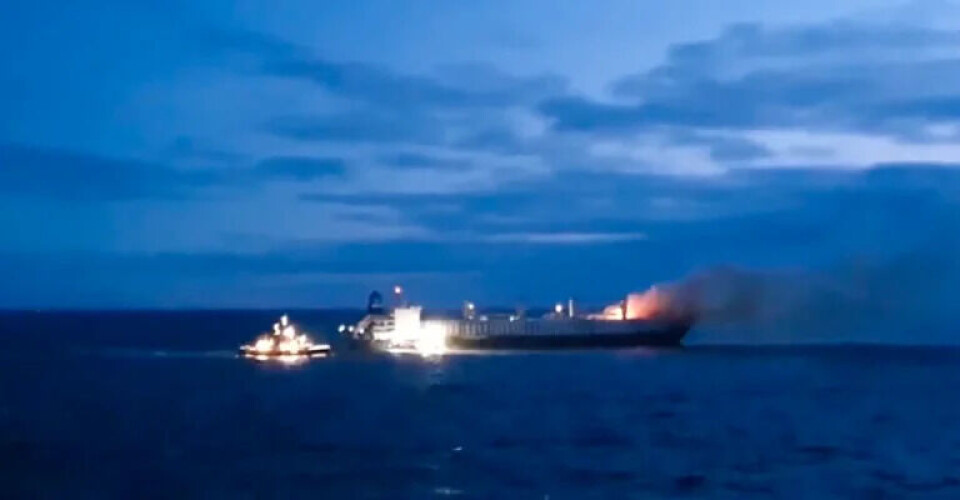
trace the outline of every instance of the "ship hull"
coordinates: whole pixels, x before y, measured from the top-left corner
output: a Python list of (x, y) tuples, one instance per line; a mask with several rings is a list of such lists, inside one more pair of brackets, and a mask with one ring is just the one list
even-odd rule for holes
[(655, 331), (647, 330), (629, 333), (591, 334), (527, 335), (502, 335), (486, 337), (470, 337), (452, 336), (447, 339), (448, 346), (455, 349), (472, 350), (506, 350), (510, 349), (529, 350), (611, 348), (650, 347), (676, 347), (682, 345), (683, 339), (689, 331), (690, 325), (678, 325)]
[(329, 346), (324, 345), (293, 351), (276, 351), (260, 352), (246, 346), (239, 348), (237, 354), (241, 357), (260, 360), (277, 359), (281, 359), (293, 357), (300, 358), (316, 358), (329, 356), (332, 352)]
[[(433, 327), (444, 332), (446, 349), (467, 351), (490, 350), (610, 349), (640, 347), (679, 347), (693, 324), (686, 321), (649, 322), (645, 321), (542, 321), (507, 323), (430, 319), (423, 322), (427, 329)], [(353, 334), (348, 342), (352, 348), (379, 350), (416, 350), (415, 342), (398, 342), (390, 337), (389, 330), (378, 335)]]

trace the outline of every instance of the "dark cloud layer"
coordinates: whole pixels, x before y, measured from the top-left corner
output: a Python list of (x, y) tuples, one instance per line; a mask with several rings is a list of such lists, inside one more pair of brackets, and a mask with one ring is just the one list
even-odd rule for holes
[[(255, 188), (270, 181), (285, 180), (305, 182), (327, 177), (344, 175), (346, 167), (344, 159), (328, 157), (275, 157), (263, 159), (252, 168), (243, 165), (215, 168), (186, 168), (136, 160), (112, 158), (88, 153), (28, 146), (7, 144), (0, 146), (0, 196), (21, 197), (40, 197), (73, 201), (108, 201), (150, 199), (173, 199), (196, 198), (212, 188)], [(222, 162), (227, 155), (223, 153), (216, 156)]]
[(287, 179), (297, 181), (308, 181), (328, 177), (338, 177), (344, 175), (346, 171), (346, 162), (340, 158), (320, 158), (286, 156), (268, 158), (259, 162), (255, 168), (255, 174), (266, 178)]
[(757, 160), (770, 157), (772, 153), (768, 148), (761, 144), (744, 138), (710, 135), (684, 129), (674, 129), (666, 131), (669, 138), (674, 144), (702, 146), (707, 148), (712, 159), (722, 164), (735, 163), (739, 161)]
[(206, 29), (197, 31), (192, 34), (198, 41), (200, 46), (214, 53), (225, 54), (246, 54), (254, 56), (262, 63), (283, 58), (303, 57), (308, 53), (307, 49), (284, 39), (264, 33), (250, 30), (236, 29)]
[(226, 181), (221, 174), (212, 171), (179, 169), (146, 162), (122, 160), (81, 153), (27, 146), (3, 145), (0, 149), (0, 193), (10, 196), (41, 196), (72, 200), (113, 200), (151, 198), (180, 198), (203, 188), (222, 184)]
[(401, 151), (391, 155), (384, 156), (379, 159), (379, 163), (391, 167), (403, 169), (410, 168), (464, 168), (472, 166), (472, 162), (464, 159), (456, 158), (446, 158), (433, 155), (407, 152)]
[(267, 123), (263, 128), (268, 132), (282, 137), (306, 141), (318, 141), (348, 143), (400, 144), (434, 144), (443, 141), (443, 133), (440, 123), (434, 117), (412, 113), (404, 115), (383, 110), (358, 109), (347, 113), (334, 113), (325, 115), (291, 116), (278, 117)]
[(446, 86), (429, 78), (398, 75), (378, 67), (359, 63), (337, 63), (317, 60), (308, 62), (300, 61), (279, 62), (268, 65), (265, 70), (268, 75), (305, 79), (315, 83), (333, 94), (373, 105), (400, 108), (424, 106), (455, 107), (477, 104), (487, 104), (497, 96), (475, 95), (458, 88)]
[[(348, 63), (315, 59), (311, 60), (280, 60), (267, 63), (263, 72), (272, 76), (307, 80), (316, 84), (330, 93), (343, 98), (379, 107), (398, 109), (450, 108), (459, 110), (472, 107), (500, 107), (521, 104), (548, 94), (562, 91), (565, 85), (558, 77), (545, 76), (526, 79), (511, 78), (491, 71), (484, 71), (485, 85), (471, 86), (460, 83), (449, 83), (438, 77), (402, 74), (382, 67), (361, 63)], [(462, 71), (478, 71), (473, 66)]]
[(447, 145), (460, 148), (488, 150), (501, 153), (518, 150), (518, 140), (510, 127), (506, 114), (513, 110), (527, 110), (548, 97), (562, 95), (568, 86), (564, 78), (551, 75), (520, 77), (504, 74), (487, 65), (455, 65), (444, 68), (436, 74), (418, 75), (405, 73), (375, 65), (302, 58), (277, 58), (265, 64), (263, 70), (266, 75), (311, 82), (330, 95), (344, 102), (350, 111), (321, 114), (279, 116), (267, 123), (264, 129), (276, 135), (300, 140), (353, 143)]
[(613, 93), (621, 101), (605, 102), (574, 96), (549, 100), (540, 106), (541, 113), (553, 120), (555, 129), (612, 133), (661, 126), (735, 128), (809, 127), (821, 130), (840, 129), (887, 133), (910, 138), (909, 131), (934, 120), (957, 120), (955, 103), (960, 82), (960, 36), (957, 32), (894, 26), (876, 26), (847, 22), (815, 26), (775, 29), (752, 24), (732, 26), (716, 39), (673, 46), (665, 63), (646, 72), (626, 77), (612, 84)]
[[(760, 256), (772, 245), (782, 245), (775, 253), (801, 254), (813, 248), (820, 252), (866, 250), (873, 253), (897, 249), (942, 225), (951, 225), (956, 202), (960, 202), (960, 170), (940, 165), (884, 165), (865, 171), (790, 169), (751, 170), (704, 178), (692, 178), (600, 173), (567, 173), (492, 192), (461, 194), (361, 194), (353, 195), (307, 194), (301, 198), (307, 201), (330, 202), (391, 207), (409, 218), (411, 222), (451, 235), (489, 236), (509, 232), (552, 233), (647, 233), (650, 238), (646, 244), (655, 245), (666, 241), (734, 250), (742, 246), (742, 251)], [(912, 222), (926, 219), (922, 226)]]

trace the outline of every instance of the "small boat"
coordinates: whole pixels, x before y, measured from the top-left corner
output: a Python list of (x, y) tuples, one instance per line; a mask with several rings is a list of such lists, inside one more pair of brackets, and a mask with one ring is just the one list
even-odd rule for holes
[(238, 352), (239, 356), (261, 360), (278, 359), (284, 361), (293, 361), (311, 358), (327, 356), (331, 354), (331, 345), (322, 343), (314, 343), (307, 335), (298, 333), (296, 327), (290, 323), (288, 316), (283, 315), (278, 322), (273, 325), (273, 330), (258, 337), (254, 343), (240, 346)]

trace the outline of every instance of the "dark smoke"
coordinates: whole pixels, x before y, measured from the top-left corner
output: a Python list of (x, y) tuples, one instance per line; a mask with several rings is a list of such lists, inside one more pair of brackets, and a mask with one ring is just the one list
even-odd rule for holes
[(772, 343), (853, 341), (858, 342), (933, 343), (957, 343), (960, 339), (960, 266), (957, 262), (960, 247), (952, 239), (885, 260), (851, 260), (826, 269), (804, 270), (762, 270), (730, 266), (701, 270), (679, 282), (662, 286), (669, 294), (671, 306), (695, 316), (699, 341)]

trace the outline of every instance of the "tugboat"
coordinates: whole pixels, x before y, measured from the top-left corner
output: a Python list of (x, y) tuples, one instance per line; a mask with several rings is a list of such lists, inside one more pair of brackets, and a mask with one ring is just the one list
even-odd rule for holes
[(326, 357), (332, 352), (329, 344), (315, 343), (305, 334), (298, 334), (295, 326), (291, 324), (287, 315), (283, 315), (278, 322), (273, 324), (273, 330), (258, 337), (254, 343), (240, 346), (238, 354), (242, 357), (264, 361), (272, 359), (278, 359), (282, 361), (294, 361), (317, 357)]

